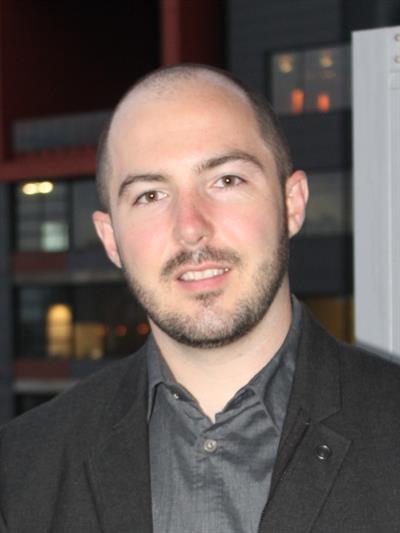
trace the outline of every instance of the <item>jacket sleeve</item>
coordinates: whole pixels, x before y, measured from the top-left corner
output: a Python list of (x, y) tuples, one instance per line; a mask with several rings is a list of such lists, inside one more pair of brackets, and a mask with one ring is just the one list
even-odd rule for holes
[(7, 533), (8, 531), (8, 530), (5, 524), (4, 519), (0, 510), (0, 533)]

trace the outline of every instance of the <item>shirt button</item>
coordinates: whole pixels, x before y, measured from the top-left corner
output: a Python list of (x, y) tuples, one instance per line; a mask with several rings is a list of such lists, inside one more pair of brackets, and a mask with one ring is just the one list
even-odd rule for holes
[(176, 392), (173, 393), (173, 397), (175, 400), (179, 400), (180, 399), (180, 395)]
[(208, 453), (214, 453), (217, 448), (217, 443), (215, 440), (211, 439), (206, 439), (203, 444), (203, 449)]

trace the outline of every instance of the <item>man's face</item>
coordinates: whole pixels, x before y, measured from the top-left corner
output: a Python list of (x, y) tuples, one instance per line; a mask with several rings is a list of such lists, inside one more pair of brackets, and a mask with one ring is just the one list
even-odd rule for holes
[(129, 285), (146, 310), (153, 324), (181, 343), (206, 348), (226, 345), (248, 332), (263, 320), (271, 304), (285, 285), (288, 249), (288, 228), (285, 201), (272, 155), (262, 140), (254, 117), (247, 103), (237, 94), (222, 87), (203, 82), (186, 82), (184, 86), (157, 95), (141, 94), (124, 104), (114, 119), (109, 141), (113, 173), (110, 188), (111, 219), (105, 214), (95, 214), (95, 224), (111, 259), (124, 269)]

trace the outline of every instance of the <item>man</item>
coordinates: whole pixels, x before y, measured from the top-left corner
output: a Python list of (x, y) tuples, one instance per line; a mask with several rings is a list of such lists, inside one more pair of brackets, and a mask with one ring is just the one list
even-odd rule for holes
[(211, 531), (215, 533), (396, 532), (400, 530), (400, 372), (397, 367), (350, 347), (339, 344), (326, 333), (290, 293), (287, 271), (288, 239), (299, 231), (303, 222), (308, 194), (306, 175), (292, 171), (289, 152), (270, 108), (222, 71), (191, 64), (159, 70), (140, 81), (121, 101), (99, 147), (98, 185), (105, 211), (94, 213), (94, 223), (110, 260), (124, 270), (129, 286), (147, 311), (153, 335), (142, 350), (92, 377), (53, 401), (4, 427), (1, 436), (0, 501), (4, 532), (45, 532), (170, 533)]

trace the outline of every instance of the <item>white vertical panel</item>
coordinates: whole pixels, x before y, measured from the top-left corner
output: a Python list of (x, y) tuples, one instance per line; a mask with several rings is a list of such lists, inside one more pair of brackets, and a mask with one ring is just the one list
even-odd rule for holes
[(400, 356), (400, 27), (394, 27), (353, 33), (353, 127), (354, 149), (354, 218), (355, 246), (355, 285), (356, 337), (358, 342), (394, 356)]

